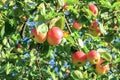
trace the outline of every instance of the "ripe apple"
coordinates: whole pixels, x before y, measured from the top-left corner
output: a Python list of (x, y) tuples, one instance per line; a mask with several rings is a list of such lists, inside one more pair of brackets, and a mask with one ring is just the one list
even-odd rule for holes
[(78, 21), (74, 21), (72, 26), (76, 29), (79, 30), (83, 27), (82, 26)]
[(92, 64), (96, 64), (100, 59), (100, 53), (95, 50), (90, 50), (92, 51), (88, 52), (87, 56), (87, 60)]
[(109, 64), (104, 65), (100, 65), (104, 62), (106, 61), (102, 59), (100, 59), (98, 63), (96, 65), (96, 69), (95, 69), (97, 74), (102, 75), (106, 74), (110, 69)]
[(99, 25), (97, 21), (92, 21), (91, 25), (90, 26), (91, 31), (92, 30), (96, 30), (97, 29)]
[(38, 32), (37, 33), (37, 28), (33, 28), (31, 31), (31, 34), (35, 37), (33, 38), (36, 42), (41, 43), (45, 42), (46, 38), (47, 38), (47, 34), (46, 33)]
[(96, 17), (98, 13), (98, 9), (97, 6), (96, 6), (93, 4), (89, 4), (89, 8), (92, 13), (94, 17)]
[(100, 36), (101, 34), (101, 32), (98, 26), (99, 26), (98, 22), (96, 21), (92, 21), (92, 22), (89, 28), (90, 29), (90, 33), (94, 36)]
[(58, 27), (53, 27), (48, 31), (47, 36), (47, 40), (49, 44), (53, 45), (57, 45), (61, 43), (63, 36), (63, 31)]
[(85, 65), (86, 61), (87, 61), (87, 57), (86, 54), (80, 51), (75, 51), (77, 52), (73, 53), (72, 57), (72, 61), (74, 65), (78, 66), (82, 66)]

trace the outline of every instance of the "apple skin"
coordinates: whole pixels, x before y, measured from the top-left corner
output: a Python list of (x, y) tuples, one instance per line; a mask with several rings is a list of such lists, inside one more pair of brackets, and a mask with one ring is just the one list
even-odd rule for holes
[(94, 36), (100, 36), (101, 34), (101, 33), (100, 29), (95, 29), (97, 30), (94, 30), (90, 33)]
[(92, 21), (92, 22), (89, 28), (90, 29), (90, 33), (94, 36), (100, 36), (101, 34), (101, 32), (98, 26), (99, 26), (97, 21)]
[(47, 33), (37, 32), (37, 28), (33, 28), (31, 31), (31, 34), (35, 37), (33, 38), (36, 42), (40, 43), (44, 43), (45, 42), (47, 37)]
[(56, 45), (60, 44), (64, 35), (62, 30), (58, 27), (53, 27), (48, 31), (47, 35), (47, 39), (48, 43), (52, 45)]
[(98, 13), (98, 9), (97, 6), (96, 6), (93, 4), (89, 4), (89, 8), (92, 13), (94, 17), (96, 17)]
[(83, 27), (82, 26), (78, 21), (74, 21), (72, 26), (74, 26), (72, 27), (78, 30), (79, 30)]
[(37, 30), (38, 29), (34, 28), (31, 30), (31, 34), (35, 36), (37, 36)]
[(98, 27), (99, 26), (97, 21), (92, 21), (91, 26), (90, 24), (90, 29), (93, 30), (97, 29)]
[(95, 70), (97, 74), (102, 75), (106, 74), (110, 69), (110, 68), (109, 64), (107, 64), (103, 66), (101, 64), (106, 61), (102, 59), (100, 59), (98, 63), (96, 65), (96, 69)]
[(73, 53), (72, 57), (72, 61), (74, 65), (79, 66), (84, 66), (87, 60), (87, 58), (86, 54), (80, 51), (75, 51), (77, 52)]
[(88, 52), (87, 56), (87, 60), (92, 64), (97, 64), (100, 59), (100, 53), (95, 50), (92, 50)]

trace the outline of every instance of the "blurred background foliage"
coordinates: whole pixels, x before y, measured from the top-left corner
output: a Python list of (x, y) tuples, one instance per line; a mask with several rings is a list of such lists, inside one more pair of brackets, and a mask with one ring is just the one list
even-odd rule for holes
[[(97, 80), (95, 79), (104, 80), (119, 80), (120, 78), (120, 42), (120, 2), (116, 0), (1, 0), (0, 3), (0, 79), (3, 80), (66, 80), (83, 80), (81, 79), (90, 80)], [(110, 65), (110, 71), (106, 74), (102, 76), (96, 74), (95, 69), (94, 71), (94, 66), (89, 64), (89, 62), (87, 62), (85, 66), (77, 67), (73, 65), (71, 59), (71, 55), (75, 51), (79, 49), (79, 48), (84, 52), (86, 53), (93, 49), (96, 50), (105, 50), (112, 56), (112, 60), (108, 58), (106, 59), (109, 61)], [(31, 34), (31, 29), (38, 26), (42, 24), (43, 23), (48, 24), (49, 28), (53, 26), (59, 26), (64, 32), (68, 32), (68, 35), (67, 36), (63, 38), (62, 42), (60, 45), (54, 46), (49, 45), (47, 41), (44, 43), (37, 43), (33, 41)], [(94, 36), (89, 33), (89, 27), (91, 23), (95, 19), (99, 24), (102, 34), (99, 36)], [(98, 17), (93, 17), (89, 9), (88, 8), (88, 4), (89, 4), (91, 3), (95, 4), (98, 8), (99, 12), (97, 16)], [(83, 26), (81, 30), (76, 30), (72, 28), (72, 24), (75, 20), (79, 21), (82, 25)], [(78, 39), (78, 38), (82, 40), (82, 45), (77, 43), (74, 39)], [(63, 9), (64, 3), (68, 4), (67, 5), (67, 9)], [(71, 29), (70, 33), (67, 27), (68, 25)], [(115, 25), (118, 26), (118, 30), (114, 28)], [(107, 57), (103, 55), (105, 58)]]

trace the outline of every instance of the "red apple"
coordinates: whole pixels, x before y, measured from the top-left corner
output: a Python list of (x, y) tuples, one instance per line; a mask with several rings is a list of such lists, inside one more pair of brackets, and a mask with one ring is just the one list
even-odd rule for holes
[(57, 45), (61, 43), (63, 36), (63, 31), (58, 27), (53, 27), (48, 31), (47, 36), (47, 40), (49, 44), (53, 45)]
[(78, 66), (82, 66), (85, 65), (86, 61), (87, 61), (87, 57), (86, 54), (80, 51), (75, 51), (77, 52), (73, 53), (72, 57), (72, 61), (74, 65)]
[(83, 27), (82, 26), (78, 21), (74, 21), (72, 26), (76, 29), (79, 30)]
[(33, 38), (36, 42), (41, 43), (45, 42), (45, 41), (47, 37), (47, 33), (37, 32), (37, 28), (33, 28), (31, 31), (31, 34), (35, 37)]
[(87, 56), (87, 60), (92, 64), (96, 64), (100, 59), (100, 53), (95, 50), (90, 50), (92, 51), (88, 52)]
[(99, 26), (97, 21), (92, 21), (92, 22), (89, 28), (90, 29), (90, 33), (94, 36), (100, 36), (101, 34), (100, 28), (97, 26)]
[(92, 21), (91, 26), (90, 24), (90, 29), (93, 30), (97, 29), (98, 27), (99, 26), (97, 21)]
[(94, 16), (96, 17), (98, 13), (98, 9), (97, 6), (96, 6), (93, 4), (89, 4), (89, 8), (93, 15)]
[(95, 69), (97, 74), (102, 75), (106, 74), (110, 69), (109, 64), (104, 65), (103, 67), (101, 64), (106, 61), (102, 59), (100, 59), (98, 63), (96, 65), (96, 69)]

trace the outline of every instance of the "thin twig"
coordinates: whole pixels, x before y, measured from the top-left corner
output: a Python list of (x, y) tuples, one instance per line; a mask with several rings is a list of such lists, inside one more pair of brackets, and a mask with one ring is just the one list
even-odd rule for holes
[[(68, 23), (68, 21), (65, 15), (65, 20), (66, 26), (70, 34), (72, 34), (72, 31)], [(77, 45), (78, 43), (78, 48), (81, 52), (81, 48), (77, 39), (76, 40), (74, 36), (71, 37), (74, 39), (74, 40)]]
[[(29, 18), (27, 18), (22, 25), (20, 32), (20, 36), (23, 37), (26, 27), (26, 24)], [(37, 4), (35, 8), (29, 12), (31, 13), (29, 14), (33, 14), (37, 9), (37, 7), (41, 4)]]

